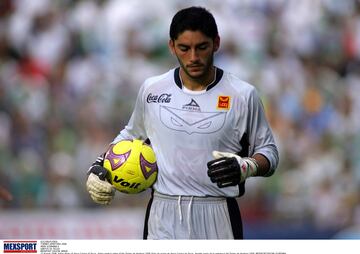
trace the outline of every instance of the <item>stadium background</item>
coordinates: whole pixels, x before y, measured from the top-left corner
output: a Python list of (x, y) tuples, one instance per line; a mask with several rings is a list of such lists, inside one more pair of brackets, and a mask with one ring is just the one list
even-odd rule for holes
[(10, 202), (0, 200), (0, 239), (17, 238), (98, 238), (141, 238), (144, 212), (149, 193), (132, 196), (118, 194), (110, 207), (99, 207), (92, 202), (85, 190), (86, 170), (128, 120), (138, 88), (146, 77), (162, 73), (177, 64), (167, 48), (169, 22), (177, 9), (193, 5), (201, 5), (211, 10), (217, 20), (221, 37), (221, 48), (216, 57), (216, 65), (232, 72), (256, 86), (261, 96), (279, 147), (281, 160), (276, 175), (267, 179), (250, 179), (247, 183), (247, 194), (239, 200), (244, 220), (245, 238), (271, 239), (360, 238), (360, 29), (360, 0), (312, 0), (255, 0), (189, 1), (171, 0), (123, 1), (119, 0), (99, 1), (1, 0), (0, 5), (0, 185), (7, 188), (15, 198)]

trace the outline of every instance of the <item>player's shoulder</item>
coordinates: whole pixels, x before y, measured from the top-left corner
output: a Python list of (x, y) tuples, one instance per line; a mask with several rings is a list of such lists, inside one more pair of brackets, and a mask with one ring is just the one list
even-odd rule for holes
[(235, 94), (240, 94), (244, 95), (247, 94), (249, 95), (255, 92), (256, 92), (256, 90), (255, 86), (246, 81), (242, 79), (236, 75), (230, 72), (224, 71), (223, 77), (226, 84)]
[(171, 69), (166, 72), (161, 74), (150, 77), (145, 80), (143, 84), (143, 87), (145, 90), (151, 87), (155, 86), (159, 86), (169, 84), (169, 81), (173, 80), (174, 73), (174, 69)]

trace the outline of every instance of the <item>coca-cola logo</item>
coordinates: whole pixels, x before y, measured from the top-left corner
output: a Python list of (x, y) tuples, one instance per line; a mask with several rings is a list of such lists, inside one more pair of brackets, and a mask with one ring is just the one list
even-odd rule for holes
[(164, 93), (160, 95), (155, 95), (151, 93), (149, 93), (146, 100), (148, 104), (149, 103), (170, 103), (171, 99), (171, 94), (168, 94)]

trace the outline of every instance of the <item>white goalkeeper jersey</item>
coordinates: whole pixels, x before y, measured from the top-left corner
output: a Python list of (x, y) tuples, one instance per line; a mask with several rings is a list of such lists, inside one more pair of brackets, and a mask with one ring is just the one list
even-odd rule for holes
[(270, 175), (276, 169), (278, 162), (278, 151), (270, 128), (267, 122), (261, 102), (254, 87), (229, 73), (217, 68), (215, 80), (209, 85), (204, 93), (194, 93), (183, 88), (179, 73), (179, 68), (171, 70), (164, 74), (147, 79), (140, 88), (134, 110), (127, 125), (114, 140), (113, 143), (123, 139), (149, 139), (157, 157), (158, 172), (157, 181), (152, 187), (157, 191), (163, 194), (172, 195), (197, 196), (216, 196), (235, 197), (243, 194), (243, 185), (220, 188), (215, 184), (211, 182), (207, 174), (207, 162), (214, 159), (211, 154), (213, 150), (236, 153), (242, 156), (250, 156), (256, 153), (262, 154), (269, 160), (271, 167)]

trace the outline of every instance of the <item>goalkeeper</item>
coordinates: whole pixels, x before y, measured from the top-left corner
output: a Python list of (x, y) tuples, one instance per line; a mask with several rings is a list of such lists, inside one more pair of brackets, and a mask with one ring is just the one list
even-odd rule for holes
[[(241, 216), (237, 200), (245, 191), (245, 182), (251, 177), (270, 176), (274, 173), (279, 161), (278, 153), (271, 129), (266, 119), (263, 108), (255, 87), (241, 80), (232, 74), (214, 65), (214, 55), (220, 47), (220, 38), (214, 16), (203, 7), (190, 7), (179, 11), (173, 18), (170, 27), (169, 49), (179, 62), (179, 66), (161, 75), (147, 79), (140, 88), (132, 115), (127, 125), (112, 142), (115, 143), (124, 139), (141, 139), (150, 141), (157, 158), (158, 174), (146, 212), (143, 239), (243, 239)], [(110, 204), (115, 194), (114, 187), (104, 180), (103, 155), (88, 170), (87, 188), (92, 199), (99, 204)]]

